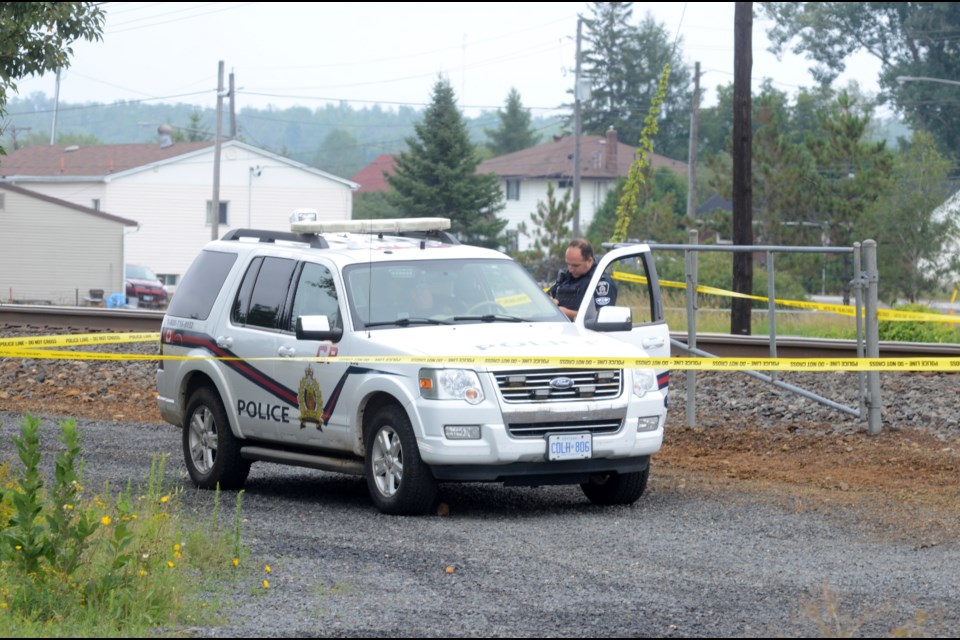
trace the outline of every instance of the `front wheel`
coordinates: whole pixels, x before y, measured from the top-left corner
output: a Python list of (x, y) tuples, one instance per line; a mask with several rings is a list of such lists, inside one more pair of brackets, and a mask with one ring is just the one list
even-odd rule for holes
[(408, 417), (402, 409), (394, 404), (380, 408), (366, 429), (365, 448), (365, 467), (368, 489), (373, 501), (379, 510), (385, 513), (397, 515), (417, 515), (427, 513), (435, 503), (437, 495), (437, 485), (429, 468), (420, 458), (416, 440)]
[(196, 486), (203, 489), (214, 489), (219, 485), (220, 489), (232, 490), (242, 488), (249, 473), (251, 462), (241, 457), (239, 440), (232, 433), (224, 407), (217, 393), (207, 386), (195, 391), (191, 396), (186, 409), (183, 431), (183, 447), (186, 465), (189, 475)]
[(591, 477), (589, 481), (580, 485), (583, 492), (592, 503), (600, 505), (629, 505), (637, 501), (645, 491), (649, 474), (649, 466), (641, 472), (597, 474)]

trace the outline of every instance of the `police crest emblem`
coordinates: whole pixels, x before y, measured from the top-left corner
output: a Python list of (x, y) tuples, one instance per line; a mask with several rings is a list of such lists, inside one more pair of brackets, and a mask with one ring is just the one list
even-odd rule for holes
[(298, 402), (300, 414), (300, 427), (305, 429), (306, 423), (314, 423), (318, 430), (322, 430), (322, 397), (319, 384), (315, 378), (312, 367), (308, 364), (305, 371), (304, 377), (300, 381), (298, 393)]

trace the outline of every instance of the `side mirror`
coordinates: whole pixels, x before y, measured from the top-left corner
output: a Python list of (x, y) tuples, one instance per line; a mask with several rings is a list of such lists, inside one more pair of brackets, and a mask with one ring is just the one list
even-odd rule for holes
[(632, 312), (631, 307), (607, 306), (600, 308), (595, 319), (585, 322), (585, 327), (589, 329), (601, 332), (631, 331), (633, 327), (632, 318)]
[(343, 332), (343, 327), (337, 327), (331, 328), (327, 315), (317, 315), (315, 316), (298, 316), (296, 323), (296, 338), (299, 340), (308, 340), (337, 342), (342, 338)]

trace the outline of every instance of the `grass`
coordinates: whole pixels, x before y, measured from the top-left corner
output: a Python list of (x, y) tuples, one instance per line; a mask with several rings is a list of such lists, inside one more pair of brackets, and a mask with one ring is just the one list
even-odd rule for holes
[[(853, 339), (857, 336), (855, 318), (825, 311), (788, 309), (779, 306), (776, 310), (776, 332), (778, 336), (789, 336), (846, 339)], [(698, 300), (698, 308), (696, 313), (697, 333), (730, 333), (730, 309), (716, 308), (708, 306), (717, 303), (714, 297), (701, 295)], [(682, 292), (664, 291), (665, 316), (669, 327), (674, 331), (684, 331), (688, 327), (685, 297)], [(751, 334), (756, 335), (769, 335), (768, 310), (755, 308), (751, 313)]]
[(57, 455), (54, 481), (49, 488), (40, 472), (40, 420), (28, 415), (21, 422), (20, 436), (14, 439), (23, 468), (0, 467), (0, 633), (7, 637), (43, 636), (62, 637), (140, 637), (173, 634), (185, 625), (211, 624), (219, 603), (208, 603), (204, 595), (215, 591), (214, 582), (241, 575), (243, 550), (239, 539), (239, 494), (236, 522), (219, 523), (219, 492), (209, 518), (186, 517), (182, 512), (182, 490), (168, 485), (164, 478), (164, 458), (155, 460), (145, 484), (134, 490), (132, 483), (117, 492), (106, 485), (100, 493), (91, 492), (82, 484), (79, 439), (73, 420), (60, 423), (63, 450)]

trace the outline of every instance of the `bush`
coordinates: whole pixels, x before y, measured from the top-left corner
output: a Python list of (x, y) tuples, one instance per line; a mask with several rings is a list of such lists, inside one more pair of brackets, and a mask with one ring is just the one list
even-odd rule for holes
[(130, 635), (138, 638), (159, 627), (195, 624), (209, 615), (200, 595), (211, 579), (236, 573), (240, 554), (239, 529), (225, 530), (218, 525), (215, 506), (211, 522), (187, 521), (179, 516), (179, 490), (165, 485), (163, 457), (152, 465), (150, 476), (140, 495), (135, 494), (130, 483), (113, 497), (108, 486), (101, 495), (92, 494), (82, 484), (79, 437), (74, 420), (60, 423), (62, 451), (56, 456), (53, 482), (49, 486), (41, 472), (40, 419), (26, 415), (14, 443), (23, 466), (18, 472), (0, 466), (0, 599), (0, 631), (5, 637), (36, 636), (69, 637)]
[[(937, 343), (953, 343), (960, 342), (960, 334), (954, 324), (950, 323), (915, 321), (879, 321), (879, 339), (889, 341)], [(925, 305), (919, 304), (907, 304), (894, 307), (894, 310), (924, 313), (937, 314), (940, 312)]]

